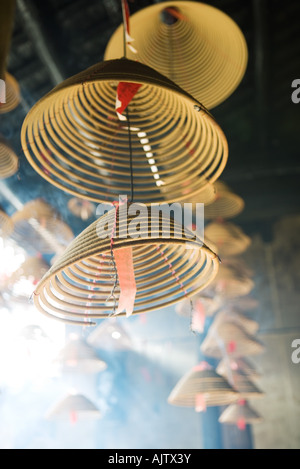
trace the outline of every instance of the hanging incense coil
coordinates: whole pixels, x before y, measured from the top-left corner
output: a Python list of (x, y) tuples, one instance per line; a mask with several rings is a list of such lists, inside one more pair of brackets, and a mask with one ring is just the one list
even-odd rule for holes
[[(176, 303), (182, 298), (196, 293), (207, 286), (213, 279), (217, 272), (219, 264), (218, 257), (193, 234), (183, 230), (182, 226), (171, 219), (170, 236), (165, 235), (162, 228), (164, 217), (162, 216), (156, 221), (142, 211), (139, 216), (140, 230), (138, 237), (131, 237), (128, 227), (135, 217), (128, 212), (127, 221), (120, 214), (120, 210), (113, 209), (101, 217), (82, 232), (69, 246), (61, 257), (52, 266), (39, 284), (35, 292), (34, 301), (38, 310), (48, 316), (68, 322), (89, 325), (90, 318), (103, 318), (111, 316), (115, 304), (118, 300), (120, 291), (115, 282), (114, 256), (112, 256), (111, 235), (100, 237), (99, 233), (107, 232), (105, 226), (115, 227), (116, 236), (113, 241), (113, 250), (132, 247), (133, 266), (136, 286), (136, 294), (133, 314), (142, 313), (159, 309)], [(115, 301), (111, 294), (114, 289)]]
[(19, 164), (19, 160), (17, 156), (11, 147), (8, 145), (1, 138), (0, 140), (0, 179), (5, 179), (10, 177), (14, 175), (18, 170)]
[(237, 357), (258, 355), (264, 352), (264, 347), (256, 337), (248, 333), (239, 325), (233, 322), (228, 321), (212, 323), (206, 336), (201, 345), (201, 351), (207, 356), (221, 359), (227, 355), (231, 358), (235, 358)]
[(132, 340), (130, 336), (123, 326), (114, 318), (110, 318), (105, 320), (90, 333), (86, 341), (91, 345), (96, 348), (112, 350), (127, 350), (133, 348), (133, 344)]
[[(189, 203), (194, 203), (192, 204), (201, 203), (207, 205), (208, 205), (214, 202), (215, 198), (215, 191), (214, 184), (209, 183), (203, 186), (203, 189), (195, 194), (196, 195), (191, 194), (187, 194), (186, 198), (185, 198), (184, 202)], [(162, 194), (166, 193), (166, 197), (168, 200), (168, 187), (163, 186), (162, 185), (160, 189)], [(195, 213), (195, 207), (192, 207), (192, 209)]]
[(47, 341), (51, 339), (49, 337), (40, 326), (35, 324), (30, 324), (26, 326), (21, 330), (19, 335), (27, 341), (39, 342), (39, 341), (43, 340)]
[[(228, 158), (228, 148), (227, 141), (219, 125), (201, 104), (177, 85), (147, 66), (137, 62), (123, 58), (100, 63), (64, 81), (39, 101), (26, 116), (21, 131), (22, 148), (29, 162), (40, 175), (53, 185), (76, 196), (96, 202), (113, 202), (119, 199), (119, 195), (131, 195), (131, 174), (134, 180), (135, 200), (146, 203), (187, 200), (189, 196), (195, 196), (209, 184), (217, 180), (224, 169)], [(121, 82), (137, 83), (141, 85), (127, 107), (130, 123), (120, 120), (116, 113), (117, 86)], [(129, 138), (132, 151), (132, 172), (130, 166)]]
[(234, 309), (237, 311), (248, 311), (254, 309), (258, 307), (258, 302), (256, 299), (249, 296), (241, 296), (243, 297), (227, 298), (224, 304), (230, 309)]
[(248, 402), (244, 401), (231, 404), (223, 411), (219, 418), (219, 423), (232, 424), (239, 426), (241, 422), (252, 425), (252, 424), (259, 423), (263, 420), (262, 416), (257, 413)]
[(247, 264), (243, 258), (239, 257), (229, 257), (231, 258), (226, 258), (222, 260), (222, 264), (228, 269), (236, 276), (243, 277), (253, 277), (254, 275), (254, 271)]
[[(200, 100), (209, 109), (213, 108), (229, 97), (238, 86), (245, 74), (248, 58), (247, 44), (241, 30), (231, 18), (217, 8), (201, 3), (189, 1), (171, 1), (149, 6), (130, 16), (130, 35), (134, 40), (133, 45), (137, 53), (127, 50), (128, 57), (146, 64), (173, 80)], [(114, 59), (123, 56), (123, 24), (116, 29), (109, 41), (104, 55), (105, 59)]]
[(97, 419), (101, 418), (101, 414), (99, 410), (92, 401), (85, 396), (79, 393), (77, 394), (72, 394), (68, 395), (56, 403), (47, 413), (46, 418), (51, 420), (62, 419), (67, 419), (75, 422), (77, 418), (84, 419)]
[(17, 281), (18, 279), (23, 278), (32, 278), (34, 283), (37, 283), (48, 269), (48, 265), (42, 258), (36, 257), (29, 257), (24, 261), (18, 269), (14, 272), (10, 278), (13, 283)]
[(243, 199), (238, 195), (233, 192), (223, 181), (217, 180), (214, 185), (215, 189), (215, 199), (209, 206), (205, 208), (205, 218), (210, 220), (219, 218), (224, 219), (228, 219), (233, 218), (240, 214), (244, 209), (245, 204)]
[(4, 211), (0, 209), (0, 236), (4, 238), (5, 237), (9, 237), (13, 231), (14, 227), (13, 221), (12, 220)]
[[(215, 297), (211, 297), (205, 296), (201, 294), (197, 294), (191, 298), (193, 305), (195, 305), (195, 303), (199, 303), (203, 309), (206, 316), (213, 316), (222, 304), (221, 298)], [(179, 316), (190, 317), (191, 315), (191, 304), (189, 299), (184, 299), (176, 304), (175, 308), (176, 312)]]
[(193, 197), (194, 196), (188, 196), (186, 201), (190, 203), (202, 203), (206, 205), (212, 204), (215, 199), (215, 189), (214, 184), (207, 184), (202, 190)]
[(252, 380), (256, 380), (260, 378), (261, 374), (257, 371), (255, 367), (248, 359), (244, 357), (240, 357), (232, 358), (226, 357), (221, 360), (216, 369), (217, 373), (224, 377), (228, 373), (228, 369), (233, 370), (239, 370), (243, 372), (248, 378)]
[(22, 209), (16, 212), (12, 215), (12, 220), (14, 224), (14, 230), (12, 237), (22, 244), (26, 243), (30, 245), (36, 250), (41, 253), (49, 254), (58, 252), (61, 253), (70, 242), (74, 239), (74, 235), (71, 229), (60, 217), (54, 208), (42, 199), (35, 199), (25, 204)]
[(92, 217), (95, 213), (96, 212), (94, 204), (90, 201), (74, 197), (75, 198), (71, 198), (68, 202), (68, 207), (71, 213), (82, 220), (87, 220)]
[(20, 101), (20, 91), (19, 86), (15, 78), (11, 74), (7, 72), (7, 65), (11, 43), (11, 39), (14, 25), (15, 11), (15, 0), (6, 0), (1, 2), (0, 29), (0, 79), (4, 81), (0, 81), (0, 114), (6, 113), (16, 108)]
[(242, 370), (236, 370), (225, 367), (223, 376), (230, 384), (239, 394), (239, 399), (255, 399), (264, 397), (264, 393), (258, 388)]
[(71, 339), (63, 348), (59, 353), (57, 358), (55, 361), (60, 365), (62, 372), (66, 373), (71, 372), (83, 373), (87, 374), (92, 373), (97, 373), (103, 371), (107, 368), (107, 364), (99, 358), (93, 348), (87, 342), (82, 339)]
[(240, 227), (230, 222), (220, 221), (215, 221), (208, 224), (205, 228), (205, 235), (206, 241), (209, 246), (211, 243), (216, 246), (218, 253), (221, 257), (228, 257), (238, 255), (246, 251), (251, 243), (251, 238), (246, 235)]
[(13, 110), (20, 104), (21, 100), (20, 89), (19, 85), (17, 81), (11, 74), (7, 73), (5, 75), (5, 93), (6, 97), (5, 98), (6, 102), (0, 104), (0, 114), (2, 114), (10, 112)]
[(214, 324), (218, 323), (231, 322), (243, 328), (247, 333), (251, 335), (255, 335), (258, 332), (259, 326), (258, 322), (242, 314), (235, 311), (228, 311), (224, 310), (226, 311), (220, 311), (215, 319)]
[(171, 392), (168, 398), (168, 403), (173, 405), (187, 407), (195, 407), (197, 395), (203, 396), (204, 402), (206, 407), (227, 405), (237, 400), (238, 398), (238, 394), (223, 377), (217, 374), (215, 370), (211, 369), (199, 369), (195, 367), (188, 372), (180, 379)]
[(41, 258), (35, 257), (28, 257), (21, 265), (7, 280), (7, 288), (14, 297), (19, 298), (25, 298), (29, 299), (33, 292), (37, 284), (46, 273), (49, 267), (47, 263)]
[(216, 293), (223, 298), (234, 298), (242, 296), (247, 295), (252, 291), (255, 285), (251, 278), (241, 276), (237, 276), (234, 271), (224, 264), (220, 264), (218, 274), (211, 285)]

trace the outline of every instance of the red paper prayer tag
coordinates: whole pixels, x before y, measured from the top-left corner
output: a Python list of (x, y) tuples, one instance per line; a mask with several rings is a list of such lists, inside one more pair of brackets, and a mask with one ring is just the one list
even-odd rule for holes
[(203, 332), (204, 328), (205, 319), (206, 319), (204, 308), (202, 302), (198, 300), (195, 305), (193, 314), (192, 319), (192, 328), (194, 331)]
[(206, 403), (204, 395), (201, 393), (197, 393), (195, 397), (195, 411), (197, 412), (201, 412), (206, 411)]
[(128, 33), (129, 35), (130, 33), (129, 19), (130, 15), (129, 8), (127, 1), (128, 0), (122, 0), (122, 4), (123, 18), (125, 24), (126, 30)]
[(240, 417), (237, 421), (237, 426), (239, 430), (245, 430), (246, 426), (246, 423), (244, 418), (242, 417)]
[(147, 318), (146, 314), (140, 314), (139, 317), (140, 321), (142, 324), (146, 324), (147, 322)]
[(142, 367), (141, 369), (141, 373), (143, 377), (146, 380), (144, 381), (150, 382), (151, 380), (151, 376), (148, 369), (146, 367)]
[(71, 411), (70, 414), (70, 420), (72, 424), (75, 424), (77, 422), (78, 418), (76, 411)]
[(142, 85), (137, 83), (123, 82), (119, 82), (117, 89), (116, 107), (116, 111), (120, 120), (126, 120), (126, 117), (121, 114), (125, 111), (125, 110), (141, 86)]
[(126, 247), (114, 251), (114, 256), (119, 280), (120, 290), (120, 294), (118, 307), (115, 314), (118, 314), (125, 310), (127, 317), (131, 315), (133, 311), (135, 298), (136, 294), (136, 285), (134, 271), (132, 251), (132, 247)]
[(232, 370), (237, 370), (238, 369), (238, 365), (236, 361), (232, 361), (234, 362), (231, 362), (230, 366)]
[(230, 353), (231, 353), (235, 352), (236, 348), (236, 342), (234, 341), (230, 341), (228, 344), (227, 348), (227, 352)]
[(207, 370), (211, 369), (211, 367), (207, 362), (203, 361), (201, 362), (197, 365), (193, 367), (193, 371), (200, 371)]
[(127, 0), (122, 0), (122, 7), (123, 19), (125, 31), (126, 43), (133, 53), (137, 53), (136, 49), (131, 44), (134, 40), (130, 35), (130, 24), (129, 20), (130, 16), (129, 6), (128, 5)]

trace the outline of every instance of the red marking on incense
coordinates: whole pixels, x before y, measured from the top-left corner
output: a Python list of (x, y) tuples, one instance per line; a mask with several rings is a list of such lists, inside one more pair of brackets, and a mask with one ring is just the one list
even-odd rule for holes
[[(135, 279), (133, 261), (132, 248), (131, 246), (115, 250), (112, 254), (114, 257), (116, 265), (120, 288), (120, 294), (118, 307), (115, 314), (118, 314), (124, 310), (126, 311), (126, 315), (127, 317), (131, 315), (133, 311), (136, 294), (136, 284)], [(117, 220), (117, 213), (120, 205), (118, 202), (114, 202), (115, 207), (115, 218), (111, 236), (111, 250), (113, 250), (114, 239), (113, 239), (116, 228)]]
[(70, 420), (72, 424), (75, 424), (76, 423), (78, 419), (77, 412), (75, 411), (71, 411), (70, 414)]
[(195, 411), (197, 412), (201, 412), (206, 411), (206, 403), (204, 395), (201, 393), (197, 393), (195, 397)]
[(235, 352), (236, 348), (236, 342), (234, 341), (230, 341), (228, 344), (227, 348), (227, 352), (230, 353), (231, 353)]
[(238, 429), (242, 431), (246, 429), (246, 423), (244, 418), (242, 417), (240, 417), (237, 421), (237, 425)]
[(162, 250), (161, 250), (159, 245), (157, 245), (156, 249), (159, 251), (165, 262), (167, 264), (172, 275), (175, 279), (177, 283), (181, 288), (185, 296), (187, 296), (187, 292), (184, 288), (184, 286), (180, 280), (180, 279), (175, 270), (173, 266), (169, 261), (169, 260)]
[(167, 7), (165, 10), (174, 17), (178, 19), (187, 21), (187, 18), (179, 11), (171, 7)]

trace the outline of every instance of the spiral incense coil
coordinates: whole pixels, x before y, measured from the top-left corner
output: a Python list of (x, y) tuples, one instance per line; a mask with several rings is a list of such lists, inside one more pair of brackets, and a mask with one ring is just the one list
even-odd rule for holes
[(96, 348), (112, 350), (128, 350), (133, 348), (133, 342), (130, 336), (123, 326), (114, 318), (110, 318), (105, 320), (90, 333), (87, 338), (87, 342), (91, 345)]
[(0, 114), (9, 112), (16, 108), (20, 101), (20, 91), (18, 83), (12, 75), (7, 72), (7, 66), (14, 24), (15, 16), (15, 0), (6, 0), (1, 2), (0, 27), (0, 79), (4, 81), (0, 83)]
[(42, 259), (37, 257), (30, 257), (25, 260), (17, 270), (11, 275), (10, 280), (10, 284), (14, 284), (18, 281), (23, 278), (29, 279), (30, 278), (32, 279), (33, 283), (37, 283), (43, 276), (47, 272), (48, 268), (48, 264)]
[(68, 419), (76, 422), (77, 418), (84, 419), (97, 419), (101, 418), (101, 414), (99, 410), (92, 401), (85, 396), (81, 394), (77, 393), (78, 394), (70, 394), (65, 397), (56, 403), (47, 413), (46, 418), (51, 420), (62, 419)]
[(215, 221), (208, 224), (205, 228), (205, 235), (207, 244), (213, 243), (216, 247), (219, 255), (225, 258), (231, 256), (239, 255), (240, 254), (247, 250), (251, 243), (251, 238), (244, 233), (240, 227), (230, 222), (223, 221), (219, 222)]
[[(200, 303), (206, 316), (212, 316), (218, 309), (222, 305), (222, 301), (219, 298), (215, 297), (212, 298), (204, 296), (199, 293), (191, 298), (194, 307), (196, 303)], [(176, 312), (179, 316), (190, 317), (192, 312), (191, 303), (189, 299), (184, 299), (177, 303), (175, 308)]]
[(231, 371), (227, 370), (239, 370), (243, 372), (250, 380), (255, 380), (260, 379), (261, 375), (256, 369), (253, 364), (249, 362), (249, 360), (244, 357), (230, 358), (227, 357), (222, 359), (218, 365), (216, 369), (217, 373), (224, 376)]
[(9, 276), (6, 282), (6, 288), (9, 293), (13, 298), (14, 300), (25, 301), (23, 300), (29, 301), (30, 298), (37, 284), (45, 274), (49, 267), (47, 263), (42, 259), (35, 257), (29, 257), (22, 263), (20, 267)]
[(60, 365), (62, 372), (73, 372), (89, 374), (92, 373), (97, 373), (103, 371), (107, 368), (107, 364), (99, 358), (93, 348), (83, 340), (78, 338), (69, 340), (68, 342), (59, 353), (57, 358), (55, 361)]
[(87, 200), (79, 199), (81, 198), (73, 197), (75, 198), (71, 198), (68, 202), (68, 207), (71, 213), (76, 216), (82, 219), (82, 220), (86, 220), (93, 216), (95, 213), (95, 207), (93, 203)]
[(215, 189), (213, 184), (207, 184), (201, 191), (194, 196), (188, 197), (187, 198), (186, 202), (195, 203), (202, 203), (206, 205), (210, 204), (214, 201), (215, 197)]
[[(112, 236), (100, 237), (98, 233), (103, 233), (107, 226), (115, 226), (115, 233), (119, 234), (113, 238), (113, 249), (118, 250), (127, 247), (132, 247), (133, 264), (136, 286), (136, 293), (133, 314), (151, 311), (166, 307), (177, 302), (185, 296), (194, 294), (207, 286), (218, 272), (219, 258), (197, 238), (183, 230), (182, 226), (171, 220), (170, 236), (164, 235), (162, 229), (162, 217), (157, 223), (141, 212), (139, 219), (141, 229), (137, 238), (130, 237), (128, 228), (134, 217), (128, 213), (127, 221), (113, 209), (85, 229), (69, 246), (61, 257), (55, 262), (39, 284), (35, 292), (34, 301), (37, 308), (46, 315), (68, 322), (89, 325), (94, 323), (87, 322), (91, 318), (103, 318), (111, 316), (115, 304), (118, 300), (120, 291), (115, 282), (116, 271), (112, 254)], [(114, 290), (115, 301), (111, 295)], [(193, 242), (188, 236), (194, 237)]]
[(19, 160), (17, 156), (13, 150), (2, 140), (0, 138), (0, 179), (5, 179), (10, 177), (14, 175), (18, 170), (19, 164)]
[[(128, 57), (149, 65), (177, 83), (196, 97), (209, 109), (213, 108), (229, 97), (238, 86), (245, 74), (248, 58), (247, 44), (241, 30), (231, 18), (216, 8), (200, 3), (189, 1), (162, 2), (145, 8), (130, 16), (130, 35), (134, 40), (133, 45), (137, 53), (127, 50)], [(123, 56), (123, 24), (116, 30), (109, 41), (104, 55), (105, 59), (114, 59)]]
[(224, 374), (222, 375), (232, 386), (239, 394), (239, 399), (250, 399), (263, 398), (264, 394), (249, 378), (243, 371), (239, 370), (234, 370), (226, 368)]
[(238, 399), (238, 394), (223, 377), (219, 375), (212, 369), (202, 370), (192, 369), (180, 379), (173, 389), (168, 398), (168, 403), (176, 406), (195, 407), (195, 401), (197, 394), (202, 394), (207, 407), (214, 406), (228, 405)]
[(219, 418), (219, 422), (221, 423), (239, 425), (240, 422), (244, 422), (245, 424), (249, 424), (251, 425), (256, 423), (260, 423), (263, 419), (248, 403), (243, 401), (242, 403), (240, 402), (230, 404), (221, 414)]
[(255, 285), (251, 278), (241, 276), (237, 276), (232, 269), (225, 265), (221, 264), (217, 275), (211, 285), (214, 289), (215, 293), (217, 293), (220, 297), (228, 299), (234, 298), (247, 295), (252, 291)]
[(258, 307), (258, 301), (251, 297), (247, 296), (241, 296), (243, 297), (238, 297), (226, 299), (226, 303), (225, 301), (226, 306), (230, 309), (232, 308), (238, 311), (248, 311), (254, 309)]
[(244, 356), (252, 356), (261, 354), (264, 350), (264, 347), (256, 337), (248, 333), (239, 325), (233, 322), (227, 321), (216, 325), (215, 327), (214, 323), (211, 325), (207, 334), (201, 345), (201, 351), (207, 356), (208, 356), (220, 359), (228, 355), (230, 358), (234, 358)]
[(13, 231), (14, 227), (13, 221), (12, 220), (5, 212), (0, 209), (0, 236), (2, 237), (6, 237), (10, 236)]
[[(214, 184), (208, 184), (202, 187), (204, 188), (202, 189), (194, 195), (192, 193), (191, 195), (187, 194), (187, 195), (183, 201), (186, 203), (194, 203), (192, 204), (201, 203), (207, 205), (208, 205), (214, 202), (216, 193), (215, 192)], [(161, 187), (161, 192), (162, 194), (166, 194), (166, 198), (168, 199), (168, 187), (162, 186)], [(195, 213), (195, 207), (192, 207), (192, 209)]]
[(62, 251), (74, 238), (74, 234), (68, 225), (60, 219), (53, 207), (41, 199), (35, 199), (25, 204), (22, 209), (16, 212), (12, 215), (12, 220), (14, 224), (14, 230), (12, 237), (21, 243), (28, 242), (39, 252), (49, 254)]
[(7, 73), (6, 72), (5, 79), (5, 86), (6, 102), (4, 103), (0, 103), (0, 114), (8, 113), (9, 112), (13, 110), (19, 105), (21, 101), (20, 90), (19, 85), (17, 81), (11, 74)]
[(209, 206), (205, 208), (205, 212), (204, 214), (206, 219), (219, 219), (217, 218), (228, 219), (233, 218), (240, 214), (244, 209), (245, 203), (243, 199), (238, 195), (233, 192), (226, 184), (221, 181), (216, 181), (214, 185), (215, 189), (215, 198), (213, 202)]
[[(218, 178), (224, 169), (228, 158), (228, 148), (227, 141), (221, 129), (210, 114), (200, 103), (170, 80), (143, 64), (123, 58), (100, 63), (64, 81), (38, 102), (25, 117), (21, 132), (22, 148), (29, 162), (40, 175), (53, 185), (76, 196), (96, 202), (113, 202), (119, 199), (119, 195), (131, 194), (133, 175), (135, 199), (144, 203), (187, 200), (189, 196), (195, 196)], [(116, 112), (117, 85), (121, 82), (137, 83), (141, 85), (127, 107), (129, 118), (128, 122), (119, 119)], [(132, 166), (131, 170), (129, 141), (131, 142)], [(161, 186), (165, 189), (162, 195)]]
[(222, 263), (226, 269), (230, 270), (234, 276), (247, 277), (252, 277), (254, 276), (254, 272), (246, 263), (241, 257), (232, 257), (230, 258), (226, 258), (222, 260)]
[(249, 335), (254, 335), (258, 332), (259, 328), (259, 323), (256, 321), (240, 313), (233, 311), (220, 311), (214, 321), (214, 327), (217, 327), (217, 324), (219, 324), (227, 322), (231, 322), (243, 328)]

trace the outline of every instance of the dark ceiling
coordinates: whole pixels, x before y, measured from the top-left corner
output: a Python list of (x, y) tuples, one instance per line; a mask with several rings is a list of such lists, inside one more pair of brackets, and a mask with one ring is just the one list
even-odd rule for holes
[[(223, 128), (229, 143), (229, 160), (221, 178), (246, 200), (246, 209), (237, 219), (249, 234), (259, 231), (267, 238), (271, 237), (273, 223), (283, 215), (297, 212), (300, 200), (298, 155), (300, 138), (299, 134), (300, 114), (298, 105), (291, 101), (292, 81), (300, 76), (300, 5), (298, 1), (260, 0), (245, 1), (237, 0), (215, 0), (207, 3), (219, 8), (232, 17), (241, 28), (247, 41), (249, 53), (248, 67), (242, 83), (226, 101), (211, 111)], [(43, 195), (73, 227), (75, 235), (82, 230), (82, 226), (65, 208), (69, 195), (61, 192), (40, 178), (28, 164), (20, 148), (20, 129), (26, 113), (38, 99), (64, 79), (102, 60), (105, 48), (110, 37), (118, 25), (122, 22), (121, 3), (117, 0), (48, 0), (41, 2), (34, 0), (18, 0), (15, 21), (8, 66), (8, 70), (20, 83), (23, 103), (14, 111), (0, 116), (1, 135), (10, 142), (20, 159), (19, 173), (4, 182), (23, 202)], [(131, 13), (155, 2), (143, 0), (131, 0), (129, 4)], [(11, 214), (15, 209), (5, 196), (0, 194), (0, 204)]]
[[(297, 268), (287, 273), (286, 264), (282, 264), (277, 273), (282, 283), (279, 300), (273, 294), (276, 289), (272, 283), (275, 278), (269, 246), (262, 245), (273, 239), (275, 226), (284, 216), (298, 214), (300, 205), (299, 163), (300, 133), (300, 105), (292, 102), (292, 81), (300, 77), (300, 2), (296, 0), (217, 0), (205, 2), (225, 11), (240, 27), (248, 43), (249, 59), (246, 73), (239, 87), (226, 101), (211, 111), (225, 132), (229, 145), (229, 159), (221, 179), (245, 200), (245, 210), (233, 220), (254, 240), (246, 258), (256, 274), (256, 288), (253, 294), (261, 303), (255, 317), (266, 334), (267, 356), (264, 363), (269, 374), (264, 383), (269, 394), (261, 409), (270, 405), (269, 415), (280, 416), (281, 397), (277, 394), (278, 384), (289, 371), (279, 351), (279, 337), (283, 337), (285, 330), (299, 330), (299, 306), (298, 284), (287, 288)], [(17, 210), (12, 195), (23, 204), (33, 199), (42, 197), (55, 207), (77, 236), (88, 223), (72, 215), (66, 205), (71, 196), (48, 183), (33, 170), (22, 152), (20, 141), (20, 130), (26, 114), (37, 101), (61, 81), (102, 60), (107, 43), (113, 32), (122, 21), (121, 1), (115, 0), (17, 0), (15, 22), (7, 69), (18, 81), (21, 89), (22, 101), (18, 108), (7, 114), (0, 115), (0, 136), (6, 139), (18, 155), (20, 164), (18, 172), (13, 176), (0, 182), (0, 204), (9, 215)], [(142, 337), (142, 323), (132, 320), (131, 325), (136, 327), (141, 343), (164, 344), (166, 354), (156, 353), (164, 365), (159, 384), (168, 373), (176, 381), (168, 360), (181, 360), (180, 350), (188, 357), (193, 357), (194, 347), (184, 335), (182, 350), (178, 344), (183, 333), (181, 319), (172, 319), (173, 337), (180, 337), (171, 354), (172, 340), (169, 336), (170, 317), (174, 317), (174, 310), (168, 315), (151, 314)], [(127, 379), (120, 384), (130, 387), (135, 405), (127, 408), (127, 394), (120, 391), (121, 398), (116, 411), (125, 413), (133, 428), (142, 411), (145, 420), (156, 419), (162, 440), (168, 434), (170, 427), (166, 409), (159, 403), (157, 409), (149, 408), (146, 401), (142, 401), (139, 390), (141, 375), (135, 374), (137, 367), (121, 361), (117, 356), (116, 365), (121, 369), (124, 363)], [(172, 444), (191, 446), (188, 433), (191, 429), (185, 418), (185, 410), (178, 414), (184, 423), (181, 434), (175, 431), (172, 435)], [(263, 444), (273, 448), (277, 441), (268, 441), (268, 436), (280, 426), (270, 417), (259, 436)], [(119, 435), (128, 446), (133, 443), (126, 440), (126, 425), (122, 427), (115, 416), (116, 427), (113, 420), (105, 423), (107, 434)], [(130, 0), (129, 4), (131, 13), (157, 2), (149, 0)], [(291, 409), (286, 424), (280, 419), (281, 428), (292, 428), (293, 417), (299, 433), (299, 424)], [(154, 380), (150, 388), (146, 382), (147, 399), (151, 399), (156, 391)], [(274, 256), (278, 262), (282, 248), (289, 238), (284, 238)], [(290, 349), (290, 336), (284, 337), (288, 354)], [(116, 392), (114, 387), (108, 401), (111, 406)], [(147, 428), (141, 439), (149, 438)], [(167, 382), (165, 393), (169, 392), (171, 384)], [(271, 335), (274, 327), (278, 337)], [(112, 375), (105, 375), (108, 380), (113, 380)], [(103, 381), (103, 388), (108, 389), (107, 383)], [(276, 307), (281, 310), (276, 317)], [(293, 392), (297, 394), (296, 383)]]

